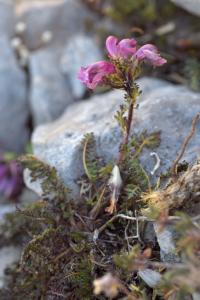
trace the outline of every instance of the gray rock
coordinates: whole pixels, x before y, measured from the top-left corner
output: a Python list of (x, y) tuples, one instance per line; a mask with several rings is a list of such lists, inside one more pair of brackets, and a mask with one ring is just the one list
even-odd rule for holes
[(199, 300), (200, 298), (200, 293), (194, 293), (193, 296), (193, 300)]
[(41, 180), (36, 180), (38, 181), (31, 182), (31, 178), (29, 169), (25, 169), (24, 172), (24, 180), (26, 183), (27, 188), (28, 188), (33, 191), (37, 193), (37, 195), (41, 197), (43, 192), (42, 193), (41, 182), (42, 184)]
[(0, 207), (0, 224), (4, 222), (4, 219), (5, 215), (10, 213), (15, 212), (16, 208), (16, 205), (12, 204), (1, 204)]
[(12, 246), (7, 246), (9, 247), (4, 247), (0, 249), (0, 287), (1, 289), (4, 285), (4, 272), (7, 267), (11, 264), (18, 261), (20, 257), (20, 253), (21, 253), (20, 249)]
[(0, 0), (0, 36), (5, 36), (10, 37), (13, 35), (14, 29), (15, 20), (14, 7), (13, 3), (6, 0), (7, 1)]
[[(17, 205), (15, 203), (9, 202), (9, 200), (2, 197), (0, 197), (0, 224), (3, 223), (4, 223), (4, 219), (7, 214), (14, 213), (16, 210)], [(26, 188), (24, 188), (21, 195), (20, 194), (19, 201), (20, 205), (25, 207), (26, 206), (38, 200), (38, 195), (37, 195), (28, 189)]]
[(19, 4), (17, 9), (18, 21), (26, 23), (26, 30), (23, 35), (23, 39), (26, 45), (30, 49), (35, 50), (41, 46), (42, 38), (42, 34), (46, 31), (52, 32), (53, 38), (52, 42), (55, 44), (61, 43), (65, 44), (66, 40), (78, 32), (83, 32), (85, 22), (86, 18), (91, 18), (91, 13), (82, 5), (80, 1), (76, 0), (46, 0), (44, 1), (40, 0), (38, 1), (24, 1), (20, 4)]
[(161, 280), (161, 276), (160, 273), (155, 271), (151, 269), (143, 269), (145, 270), (140, 270), (138, 273), (139, 275), (149, 287), (153, 288), (159, 284)]
[(38, 200), (38, 195), (33, 192), (27, 188), (24, 188), (21, 195), (20, 195), (19, 199), (19, 203), (22, 205), (26, 206)]
[(145, 225), (142, 236), (142, 239), (146, 246), (147, 245), (151, 247), (154, 247), (156, 244), (156, 236), (154, 228), (154, 226), (153, 222), (147, 222)]
[[(28, 196), (28, 201), (25, 202), (22, 197), (20, 200), (24, 201), (22, 202), (25, 204), (33, 202), (36, 200), (38, 200), (38, 196), (41, 197), (43, 196), (43, 192), (42, 185), (43, 182), (42, 179), (39, 179), (35, 181), (32, 181), (32, 178), (30, 174), (30, 170), (26, 168), (24, 171), (24, 181), (28, 189), (29, 193), (33, 193), (29, 195)], [(48, 197), (50, 199), (56, 198), (54, 194), (49, 194)], [(31, 195), (31, 200), (30, 198)]]
[(168, 263), (176, 263), (180, 262), (180, 258), (176, 253), (176, 242), (177, 234), (171, 226), (167, 226), (163, 229), (160, 232), (159, 224), (158, 226), (155, 222), (154, 224), (154, 229), (156, 234), (158, 245), (159, 243), (160, 251), (160, 257), (163, 262)]
[(28, 114), (27, 92), (26, 83), (26, 79), (25, 74), (18, 65), (12, 49), (10, 43), (9, 39), (5, 36), (0, 36), (0, 47), (1, 51), (0, 60), (0, 116), (1, 114), (0, 123), (0, 144), (1, 150), (6, 150), (19, 152), (23, 151), (28, 139), (28, 128), (27, 130), (26, 125)]
[(30, 170), (29, 169), (25, 169), (24, 172), (24, 180), (26, 184), (27, 188), (33, 191), (36, 191), (37, 193), (37, 195), (41, 197), (43, 193), (42, 188), (41, 186), (42, 182), (43, 181), (39, 180), (32, 182), (30, 174)]
[[(58, 173), (64, 181), (66, 185), (72, 189), (72, 195), (77, 198), (79, 194), (79, 187), (77, 184), (77, 180), (83, 173), (81, 140), (86, 132), (94, 132), (97, 143), (98, 154), (103, 157), (107, 162), (116, 158), (120, 141), (120, 130), (113, 116), (123, 98), (122, 92), (118, 91), (114, 91), (109, 93), (97, 96), (88, 101), (83, 101), (68, 108), (61, 118), (52, 123), (36, 128), (32, 138), (34, 152), (36, 156), (57, 169)], [(175, 86), (169, 83), (161, 82), (156, 79), (141, 79), (139, 83), (144, 92), (139, 102), (141, 106), (135, 111), (134, 127), (135, 132), (139, 133), (146, 129), (150, 133), (161, 130), (161, 145), (156, 150), (161, 160), (161, 166), (156, 175), (167, 170), (171, 165), (184, 140), (190, 129), (192, 120), (194, 116), (199, 110), (200, 94), (194, 93), (190, 91), (184, 86)], [(200, 132), (198, 129), (196, 135), (191, 142), (183, 158), (190, 162), (194, 161), (200, 152), (199, 140), (200, 136)], [(153, 169), (155, 162), (150, 156), (150, 150), (145, 150), (141, 156), (142, 163), (148, 173)]]
[(44, 48), (33, 53), (30, 58), (30, 69), (31, 83), (30, 100), (31, 108), (35, 125), (49, 122), (59, 117), (68, 105), (73, 102), (73, 99), (67, 81), (62, 74), (59, 65), (59, 50), (56, 48)]
[(79, 34), (70, 39), (67, 43), (63, 50), (63, 54), (61, 58), (61, 68), (63, 72), (69, 80), (70, 85), (72, 89), (73, 96), (76, 98), (81, 98), (84, 94), (86, 90), (85, 86), (81, 82), (77, 80), (77, 74), (82, 66), (86, 66), (97, 61), (102, 59), (102, 55), (93, 38), (87, 36), (83, 34)]
[(198, 16), (200, 16), (200, 0), (171, 0), (171, 1), (184, 9), (185, 9), (189, 12), (194, 14)]

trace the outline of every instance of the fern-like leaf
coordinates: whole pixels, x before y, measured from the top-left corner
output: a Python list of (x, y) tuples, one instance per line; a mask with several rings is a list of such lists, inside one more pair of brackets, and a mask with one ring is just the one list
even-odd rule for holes
[(84, 137), (82, 141), (83, 149), (83, 156), (82, 156), (85, 173), (90, 181), (94, 182), (97, 180), (98, 174), (98, 165), (96, 151), (96, 145), (95, 138), (93, 133), (87, 133)]
[(63, 217), (66, 218), (71, 214), (71, 208), (70, 203), (68, 199), (68, 190), (65, 186), (61, 179), (58, 177), (56, 169), (43, 162), (32, 155), (26, 155), (19, 158), (19, 162), (20, 161), (24, 168), (28, 168), (30, 170), (30, 174), (32, 182), (40, 180), (43, 193), (42, 198), (47, 200), (52, 203), (56, 210), (60, 209), (63, 213)]

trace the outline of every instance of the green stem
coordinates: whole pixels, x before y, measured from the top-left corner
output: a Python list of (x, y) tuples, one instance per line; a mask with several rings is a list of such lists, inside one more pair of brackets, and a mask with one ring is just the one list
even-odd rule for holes
[(142, 151), (146, 144), (147, 144), (146, 139), (145, 139), (139, 147), (133, 156), (132, 159), (136, 159)]

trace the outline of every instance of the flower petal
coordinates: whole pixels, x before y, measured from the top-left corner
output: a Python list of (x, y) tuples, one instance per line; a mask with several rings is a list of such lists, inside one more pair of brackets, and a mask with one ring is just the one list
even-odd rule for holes
[(166, 63), (167, 62), (166, 59), (162, 58), (159, 53), (155, 53), (148, 50), (144, 50), (145, 57), (152, 65), (156, 66), (160, 66)]
[(120, 41), (119, 46), (119, 52), (121, 57), (125, 57), (127, 58), (135, 54), (136, 50), (136, 47), (137, 43), (135, 39), (124, 39)]
[(22, 170), (22, 169), (18, 163), (14, 160), (7, 162), (4, 158), (4, 161), (2, 157), (2, 160), (0, 164), (0, 191), (5, 197), (10, 198), (16, 197), (20, 194), (23, 187)]
[(154, 66), (160, 66), (166, 63), (167, 62), (166, 59), (162, 58), (159, 53), (157, 49), (154, 45), (150, 44), (147, 44), (139, 48), (135, 54), (135, 58), (139, 60), (140, 61), (145, 60), (152, 64)]
[(80, 81), (86, 85), (89, 89), (93, 89), (102, 84), (104, 80), (105, 77), (110, 74), (115, 73), (115, 68), (113, 64), (109, 62), (103, 61), (99, 61), (85, 68), (81, 68), (81, 69), (78, 74), (78, 77)]
[(6, 165), (5, 164), (1, 164), (0, 167), (0, 180), (5, 177), (8, 172), (8, 169)]
[(108, 52), (110, 56), (114, 58), (114, 57), (118, 57), (118, 50), (117, 43), (118, 45), (118, 40), (117, 38), (113, 36), (109, 36), (106, 40), (106, 47)]
[(136, 45), (137, 43), (135, 39), (123, 39), (119, 42), (117, 38), (113, 36), (109, 36), (106, 41), (106, 47), (109, 54), (113, 59), (118, 58), (128, 58), (133, 55), (136, 51)]

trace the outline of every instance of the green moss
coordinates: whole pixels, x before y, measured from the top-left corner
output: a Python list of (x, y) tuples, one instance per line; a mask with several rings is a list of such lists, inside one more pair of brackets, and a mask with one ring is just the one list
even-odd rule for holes
[[(80, 298), (84, 300), (91, 299), (92, 297), (92, 288), (91, 290), (92, 284), (92, 274), (93, 266), (91, 262), (89, 257), (85, 256), (87, 257), (82, 258), (78, 261), (76, 262), (76, 266), (72, 271), (70, 278), (71, 283), (77, 287), (78, 289), (77, 293), (76, 294), (77, 300), (79, 296)], [(87, 296), (91, 295), (90, 296), (90, 297)]]

